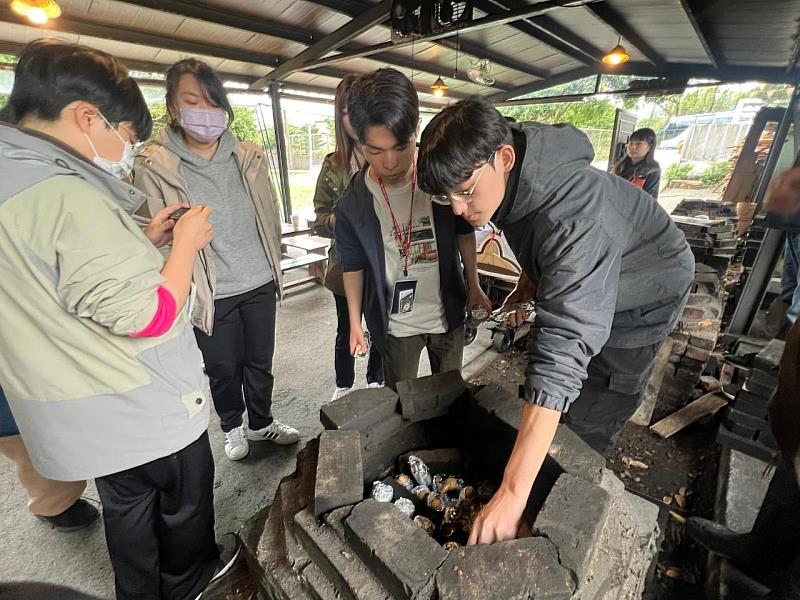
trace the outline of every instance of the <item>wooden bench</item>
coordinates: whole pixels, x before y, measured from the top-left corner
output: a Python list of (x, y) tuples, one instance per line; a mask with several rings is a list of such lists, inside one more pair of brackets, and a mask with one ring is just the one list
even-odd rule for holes
[(302, 237), (293, 237), (284, 239), (282, 243), (284, 246), (296, 248), (304, 251), (308, 253), (327, 255), (327, 250), (329, 245), (327, 241), (322, 241), (309, 237), (304, 236)]
[[(282, 239), (284, 256), (281, 262), (281, 270), (285, 273), (291, 270), (304, 267), (308, 268), (309, 276), (285, 283), (284, 287), (285, 291), (310, 282), (323, 283), (326, 268), (328, 243), (323, 241), (304, 236), (296, 236)], [(303, 251), (307, 254), (295, 257), (284, 254), (287, 247), (295, 248)]]

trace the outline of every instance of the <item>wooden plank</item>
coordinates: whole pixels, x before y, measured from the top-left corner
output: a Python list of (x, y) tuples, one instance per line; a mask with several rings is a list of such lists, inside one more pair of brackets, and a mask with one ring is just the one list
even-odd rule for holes
[(316, 276), (308, 276), (285, 283), (283, 287), (284, 291), (287, 291), (305, 284), (308, 283), (318, 283), (320, 279)]
[(714, 414), (721, 408), (728, 404), (727, 398), (715, 392), (704, 395), (690, 403), (676, 412), (650, 427), (651, 431), (663, 438), (668, 438), (693, 423), (708, 415)]
[(292, 247), (311, 253), (325, 254), (329, 245), (327, 241), (323, 241), (309, 237), (294, 237), (292, 238), (287, 238), (283, 243), (285, 246)]
[(650, 376), (646, 384), (641, 403), (634, 414), (628, 421), (644, 427), (649, 426), (653, 418), (653, 414), (669, 362), (669, 358), (673, 348), (674, 342), (671, 338), (667, 338), (657, 353), (654, 366)]
[(749, 130), (733, 172), (722, 198), (723, 202), (734, 203), (746, 201), (752, 192), (754, 187), (758, 168), (756, 164), (756, 147), (768, 123), (780, 121), (785, 110), (781, 108), (764, 107), (757, 114)]
[(328, 260), (325, 255), (311, 253), (303, 256), (288, 258), (281, 260), (281, 270), (284, 272), (293, 269)]

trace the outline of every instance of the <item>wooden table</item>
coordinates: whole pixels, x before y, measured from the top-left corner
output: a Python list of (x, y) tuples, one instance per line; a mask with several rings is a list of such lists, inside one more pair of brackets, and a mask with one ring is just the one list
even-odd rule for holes
[[(323, 283), (327, 258), (327, 246), (311, 243), (309, 238), (299, 238), (314, 233), (313, 228), (315, 222), (311, 221), (295, 229), (290, 223), (281, 222), (282, 248), (281, 246), (282, 255), (281, 268), (283, 272), (302, 267), (308, 268), (309, 276), (284, 284), (284, 291), (308, 282)], [(287, 246), (298, 248), (305, 251), (305, 255), (294, 257), (289, 256), (287, 252)]]
[(301, 235), (307, 235), (313, 233), (313, 222), (307, 222), (306, 225), (302, 225), (296, 229), (289, 223), (281, 222), (281, 232), (282, 238), (286, 238), (293, 237)]

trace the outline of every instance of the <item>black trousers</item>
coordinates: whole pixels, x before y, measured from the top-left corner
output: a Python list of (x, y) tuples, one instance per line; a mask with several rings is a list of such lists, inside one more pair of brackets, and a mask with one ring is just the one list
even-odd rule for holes
[(115, 576), (116, 596), (118, 600), (173, 600), (194, 599), (207, 585), (220, 558), (215, 540), (213, 495), (214, 463), (206, 432), (200, 438), (179, 452), (128, 470), (95, 479), (102, 505), (107, 545)]
[(595, 450), (604, 455), (612, 448), (617, 435), (627, 421), (637, 409), (646, 383), (654, 364), (656, 355), (662, 342), (647, 346), (629, 349), (604, 347), (598, 355), (592, 358), (587, 369), (588, 375), (579, 396), (564, 415), (562, 420)]
[(195, 334), (198, 345), (203, 355), (215, 408), (220, 418), (222, 429), (225, 433), (243, 424), (242, 416), (246, 407), (249, 429), (261, 429), (271, 424), (273, 420), (271, 409), (274, 380), (272, 369), (275, 341), (276, 299), (276, 288), (273, 281), (264, 286), (237, 296), (216, 300), (213, 335), (209, 336), (195, 328)]
[(756, 561), (750, 574), (782, 592), (778, 597), (795, 600), (800, 598), (800, 518), (800, 487), (791, 462), (785, 459), (778, 464), (752, 529), (749, 535)]
[[(335, 364), (336, 384), (337, 388), (349, 388), (353, 386), (355, 377), (355, 359), (350, 353), (349, 341), (350, 333), (349, 317), (346, 297), (334, 294), (337, 314), (337, 332), (335, 344)], [(370, 352), (367, 367), (367, 384), (376, 383), (382, 384), (384, 381), (382, 356), (373, 346)]]

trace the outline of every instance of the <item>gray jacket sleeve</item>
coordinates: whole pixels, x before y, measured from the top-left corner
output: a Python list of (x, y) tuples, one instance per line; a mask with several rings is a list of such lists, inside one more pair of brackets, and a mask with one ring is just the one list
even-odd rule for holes
[(591, 358), (598, 354), (608, 339), (614, 317), (621, 262), (621, 251), (610, 237), (593, 220), (579, 219), (557, 224), (540, 246), (534, 259), (539, 271), (535, 299), (535, 318), (528, 341), (528, 365), (526, 371), (526, 398), (532, 403), (563, 412), (567, 412), (571, 404), (579, 395)]

